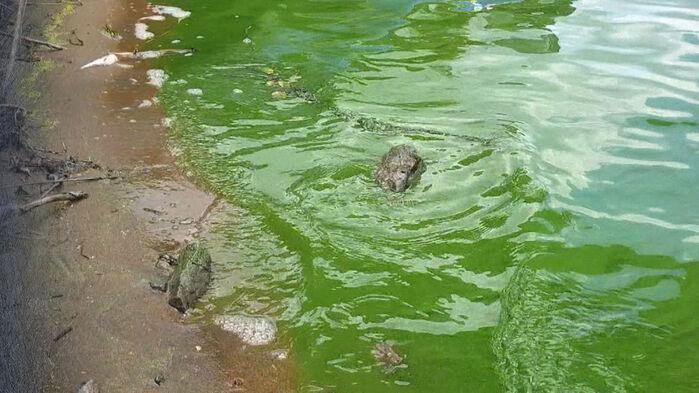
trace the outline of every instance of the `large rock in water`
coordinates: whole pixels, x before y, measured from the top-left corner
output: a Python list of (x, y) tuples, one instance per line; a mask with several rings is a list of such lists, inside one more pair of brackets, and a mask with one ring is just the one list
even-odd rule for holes
[(168, 303), (173, 307), (184, 313), (197, 302), (200, 297), (205, 294), (208, 289), (211, 278), (211, 258), (209, 253), (204, 247), (197, 243), (190, 243), (180, 252), (177, 265), (168, 283), (169, 294)]
[(383, 156), (381, 161), (375, 172), (374, 180), (384, 191), (400, 192), (404, 192), (420, 175), (424, 170), (424, 164), (422, 159), (418, 154), (415, 148), (407, 145), (400, 145), (392, 148)]

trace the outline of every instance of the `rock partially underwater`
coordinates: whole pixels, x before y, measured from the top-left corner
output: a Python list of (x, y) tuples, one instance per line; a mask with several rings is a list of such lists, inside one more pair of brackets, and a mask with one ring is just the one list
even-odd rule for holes
[(397, 353), (391, 344), (387, 342), (382, 342), (377, 344), (376, 344), (372, 350), (372, 354), (377, 362), (379, 362), (384, 368), (387, 373), (394, 372), (396, 368), (402, 368), (406, 365), (403, 364), (403, 357)]
[(215, 323), (224, 330), (235, 334), (246, 344), (255, 346), (262, 345), (268, 345), (273, 341), (276, 335), (276, 325), (272, 320), (264, 317), (253, 317), (238, 315), (233, 316), (220, 316), (215, 319)]
[(169, 291), (168, 303), (173, 307), (184, 313), (196, 303), (207, 291), (211, 280), (211, 265), (212, 261), (209, 253), (204, 247), (197, 243), (189, 243), (180, 253), (177, 261), (177, 265), (168, 282), (167, 287)]
[(414, 147), (406, 145), (400, 145), (391, 148), (387, 154), (383, 156), (381, 161), (375, 173), (374, 180), (384, 191), (400, 192), (404, 192), (410, 185), (416, 181), (424, 170), (424, 164), (422, 159), (418, 154)]

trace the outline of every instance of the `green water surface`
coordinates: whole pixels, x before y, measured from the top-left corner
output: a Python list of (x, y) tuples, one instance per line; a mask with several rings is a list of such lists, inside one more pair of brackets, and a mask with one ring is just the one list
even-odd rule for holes
[[(379, 0), (200, 1), (173, 0), (173, 4), (193, 12), (189, 19), (152, 29), (160, 34), (151, 47), (195, 47), (195, 56), (162, 59), (149, 66), (165, 69), (170, 78), (159, 95), (165, 113), (173, 119), (172, 136), (184, 169), (239, 208), (241, 213), (217, 218), (211, 243), (216, 264), (211, 315), (225, 312), (275, 318), (281, 332), (273, 347), (290, 349), (297, 366), (300, 392), (699, 392), (699, 95), (699, 4), (691, 0), (580, 0), (495, 1), (478, 4), (465, 1)], [(372, 173), (379, 158), (393, 145), (404, 143), (415, 146), (428, 165), (418, 184), (403, 195), (386, 194), (373, 184)], [(372, 359), (371, 348), (382, 340), (392, 342), (407, 366), (388, 373)], [(292, 80), (317, 100), (276, 96), (269, 80)]]

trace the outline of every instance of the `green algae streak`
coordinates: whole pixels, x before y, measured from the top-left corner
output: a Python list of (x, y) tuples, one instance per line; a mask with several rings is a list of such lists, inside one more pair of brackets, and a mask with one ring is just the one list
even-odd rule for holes
[[(485, 2), (397, 0), (299, 1), (177, 1), (173, 4), (192, 12), (192, 16), (168, 28), (151, 46), (196, 48), (195, 56), (156, 60), (170, 76), (159, 97), (166, 112), (173, 120), (172, 136), (183, 166), (201, 182), (240, 209), (215, 217), (210, 240), (214, 262), (213, 314), (227, 312), (276, 318), (281, 334), (274, 346), (290, 349), (299, 369), (299, 391), (354, 392), (694, 392), (699, 390), (699, 320), (694, 316), (699, 298), (699, 210), (694, 209), (699, 191), (698, 29), (696, 4), (690, 2), (537, 0)], [(372, 171), (382, 155), (398, 143), (416, 146), (428, 168), (417, 185), (401, 196), (385, 194), (372, 183)], [(408, 366), (387, 374), (371, 355), (374, 344), (390, 341)]]

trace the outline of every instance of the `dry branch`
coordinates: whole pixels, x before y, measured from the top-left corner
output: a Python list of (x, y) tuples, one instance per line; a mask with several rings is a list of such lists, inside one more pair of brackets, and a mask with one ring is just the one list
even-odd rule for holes
[[(66, 48), (49, 42), (36, 39), (24, 36), (19, 37), (24, 41), (40, 45), (46, 46), (52, 49), (57, 50), (63, 50)], [(0, 32), (0, 35), (9, 36), (13, 36), (12, 34), (4, 32)]]
[(87, 198), (88, 194), (83, 192), (75, 191), (77, 192), (70, 192), (64, 193), (48, 196), (26, 204), (20, 207), (20, 210), (25, 213), (37, 207), (47, 204), (57, 202), (67, 201), (72, 202), (81, 200)]

